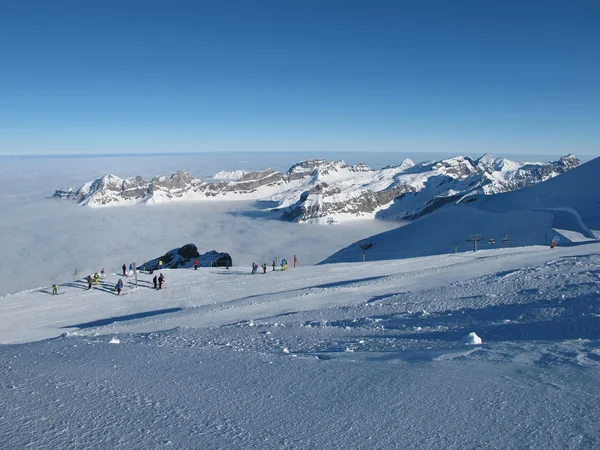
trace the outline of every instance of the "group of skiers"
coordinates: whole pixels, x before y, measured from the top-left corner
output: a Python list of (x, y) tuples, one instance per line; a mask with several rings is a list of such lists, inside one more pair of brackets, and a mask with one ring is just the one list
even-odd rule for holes
[[(160, 274), (157, 278), (156, 274), (153, 279), (153, 283), (154, 289), (162, 289), (165, 279), (164, 275), (161, 272)], [(121, 291), (122, 290), (124, 285), (122, 279), (120, 278), (116, 284), (114, 289), (117, 293), (117, 295), (120, 295)]]
[[(163, 274), (161, 272), (160, 274), (157, 278), (156, 274), (153, 279), (154, 290), (155, 289), (162, 289), (162, 285), (164, 284), (165, 280), (165, 278)], [(158, 288), (157, 286), (158, 284)]]
[[(103, 267), (100, 272), (101, 273), (95, 272), (92, 276), (91, 274), (86, 277), (85, 278), (88, 286), (88, 290), (91, 290), (94, 284), (98, 287), (100, 278), (105, 279), (105, 271)], [(153, 280), (153, 284), (155, 289), (162, 289), (165, 279), (164, 275), (161, 273), (158, 277), (154, 276)], [(119, 278), (113, 289), (119, 296), (124, 287), (124, 283), (122, 278)], [(52, 286), (52, 295), (58, 295), (58, 287), (55, 283)], [(130, 276), (127, 272), (127, 267), (124, 263), (122, 267), (123, 272), (123, 276)], [(134, 271), (133, 262), (129, 267), (130, 273)], [(78, 274), (78, 269), (75, 269), (74, 274), (76, 278)]]
[[(103, 267), (99, 273), (95, 271), (94, 275), (89, 274), (86, 279), (88, 286), (88, 290), (91, 290), (94, 283), (98, 287), (100, 278), (105, 278), (105, 271)], [(153, 282), (154, 289), (162, 289), (166, 279), (162, 273), (158, 276), (154, 275)], [(267, 271), (267, 265), (265, 262), (260, 266), (254, 262), (252, 264), (252, 274), (258, 273), (259, 267), (265, 275)], [(136, 270), (133, 265), (133, 262), (129, 266), (129, 274), (127, 271), (127, 265), (123, 263), (122, 270), (123, 276), (129, 276)], [(119, 296), (124, 286), (123, 281), (120, 277), (115, 285), (114, 290)], [(288, 261), (284, 258), (280, 262), (282, 271), (288, 269)], [(58, 286), (54, 283), (52, 286), (52, 295), (58, 295)], [(199, 264), (197, 258), (193, 262), (194, 271), (198, 269)], [(293, 267), (296, 267), (297, 259), (295, 254), (293, 257)], [(276, 263), (273, 259), (272, 266), (272, 270), (276, 271)], [(74, 274), (77, 279), (78, 269), (76, 269)], [(227, 265), (227, 269), (229, 269), (229, 265)], [(150, 271), (151, 275), (154, 271)]]
[(92, 288), (92, 283), (94, 283), (97, 287), (99, 284), (99, 279), (101, 278), (105, 278), (105, 272), (103, 267), (100, 272), (101, 273), (95, 272), (93, 276), (89, 274), (86, 278), (88, 285), (88, 290)]
[[(263, 271), (263, 273), (267, 273), (267, 267), (266, 263), (264, 263), (260, 266), (254, 262), (253, 262), (251, 267), (252, 269), (252, 274), (258, 273), (257, 272), (260, 267)], [(283, 271), (288, 269), (288, 264), (287, 259), (283, 258), (280, 263), (281, 270)], [(294, 255), (293, 258), (293, 265), (294, 269), (296, 267), (297, 259), (296, 255)], [(276, 272), (276, 262), (274, 259), (272, 262), (272, 270)]]
[[(252, 264), (252, 274), (258, 273), (259, 265), (254, 262)], [(266, 263), (263, 263), (260, 267), (263, 271), (263, 273), (266, 273), (267, 269), (267, 267)]]
[(123, 264), (122, 269), (123, 276), (130, 276), (134, 271), (133, 263), (130, 263), (129, 268), (129, 273), (127, 272), (127, 268), (126, 264)]
[[(101, 273), (95, 272), (94, 275), (89, 274), (85, 279), (88, 285), (88, 290), (91, 290), (94, 283), (98, 287), (100, 278), (105, 279), (105, 270), (103, 267), (100, 272)], [(119, 296), (123, 287), (123, 283), (122, 279), (119, 279), (114, 288), (114, 290)], [(58, 292), (58, 288), (56, 284), (52, 284), (52, 294), (57, 296)], [(77, 278), (78, 273), (78, 269), (76, 269), (74, 274)], [(125, 265), (122, 267), (126, 267)]]

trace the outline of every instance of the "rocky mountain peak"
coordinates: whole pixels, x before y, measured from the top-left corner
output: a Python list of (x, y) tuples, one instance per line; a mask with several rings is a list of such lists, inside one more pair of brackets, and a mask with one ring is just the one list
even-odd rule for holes
[(287, 171), (287, 175), (298, 174), (302, 174), (311, 173), (315, 168), (329, 163), (329, 161), (322, 159), (311, 159), (309, 160), (305, 160), (297, 163), (291, 166)]
[(575, 156), (571, 154), (563, 156), (556, 162), (555, 166), (560, 173), (571, 169), (576, 167), (580, 165), (580, 160)]

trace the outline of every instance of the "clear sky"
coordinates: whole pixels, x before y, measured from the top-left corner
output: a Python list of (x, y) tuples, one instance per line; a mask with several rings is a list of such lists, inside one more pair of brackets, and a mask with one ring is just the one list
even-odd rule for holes
[(551, 153), (600, 154), (600, 1), (539, 1), (535, 2), (506, 0), (390, 1), (283, 0), (271, 1), (215, 1), (9, 0), (0, 2), (0, 154), (121, 153), (224, 151), (394, 151), (468, 153)]

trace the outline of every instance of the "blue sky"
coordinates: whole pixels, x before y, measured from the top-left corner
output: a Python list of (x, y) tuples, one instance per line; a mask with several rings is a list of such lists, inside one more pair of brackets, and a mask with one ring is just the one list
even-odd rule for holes
[(0, 2), (0, 154), (149, 153), (220, 151), (382, 151), (472, 153), (554, 153), (597, 154), (600, 149), (600, 7), (599, 1), (410, 1), (218, 1), (36, 1)]

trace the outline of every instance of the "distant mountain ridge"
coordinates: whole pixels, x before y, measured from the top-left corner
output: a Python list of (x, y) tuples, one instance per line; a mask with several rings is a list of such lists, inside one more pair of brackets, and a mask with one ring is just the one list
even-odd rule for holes
[(388, 166), (376, 171), (362, 163), (350, 165), (342, 160), (332, 161), (317, 159), (302, 161), (293, 165), (284, 173), (271, 169), (254, 172), (238, 171), (218, 172), (212, 182), (193, 177), (189, 172), (179, 171), (169, 177), (157, 176), (148, 181), (139, 176), (124, 179), (109, 174), (85, 184), (79, 188), (57, 189), (52, 197), (76, 200), (79, 204), (94, 207), (128, 205), (140, 203), (155, 204), (180, 201), (256, 200), (266, 205), (265, 209), (279, 212), (283, 220), (314, 223), (334, 223), (360, 218), (415, 219), (451, 202), (459, 202), (470, 196), (481, 194), (487, 195), (512, 191), (548, 180), (580, 165), (579, 159), (572, 155), (563, 156), (557, 161), (545, 163), (522, 163), (486, 154), (477, 159), (461, 156), (416, 164), (410, 158), (397, 166)]

